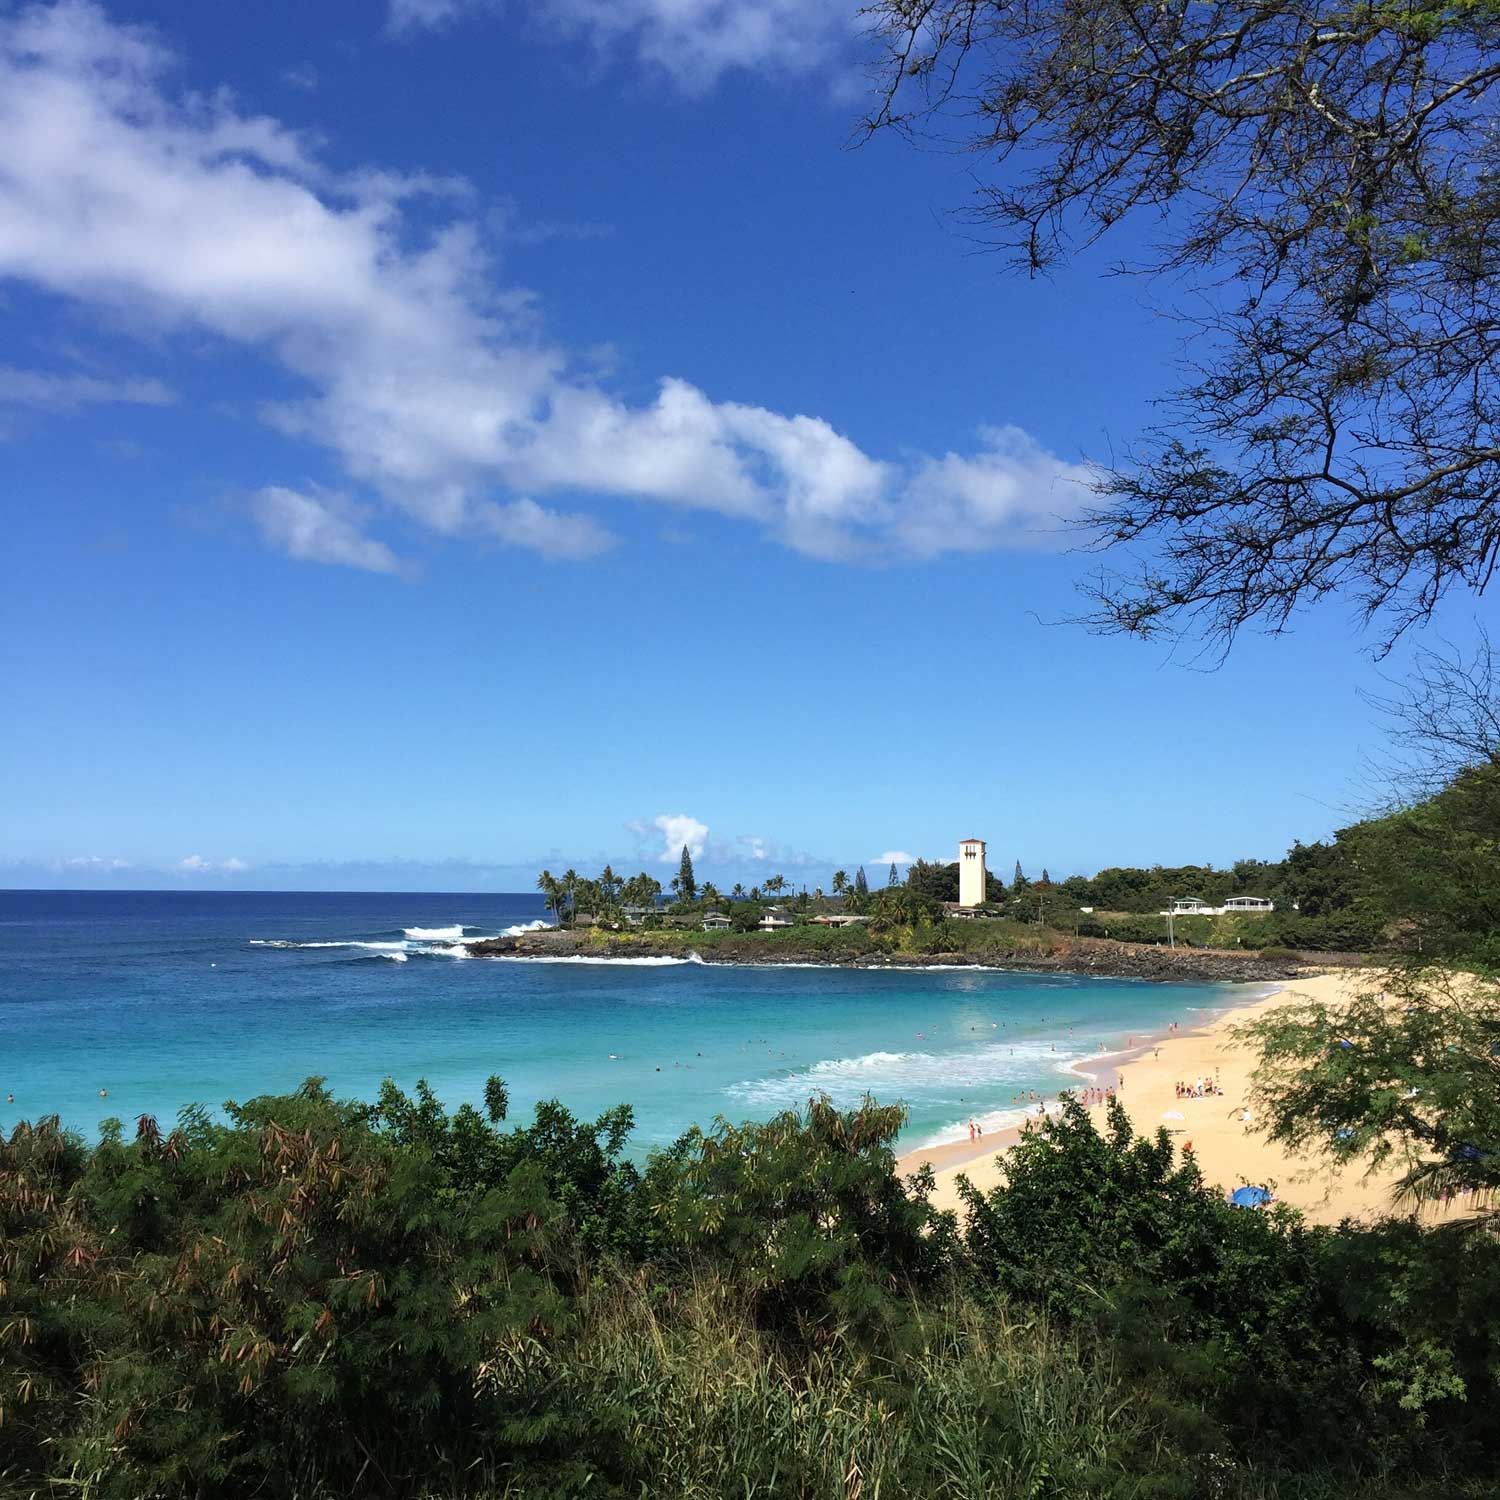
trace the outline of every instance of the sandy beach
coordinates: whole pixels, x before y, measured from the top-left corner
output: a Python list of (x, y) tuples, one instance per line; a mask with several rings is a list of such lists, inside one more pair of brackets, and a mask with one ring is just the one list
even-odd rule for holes
[[(1294, 1156), (1254, 1132), (1254, 1120), (1244, 1120), (1255, 1057), (1233, 1041), (1230, 1028), (1291, 999), (1339, 1000), (1370, 979), (1368, 971), (1343, 971), (1292, 981), (1272, 995), (1224, 1013), (1198, 1028), (1176, 1031), (1123, 1059), (1103, 1059), (1091, 1065), (1101, 1086), (1114, 1084), (1137, 1131), (1148, 1134), (1164, 1123), (1180, 1146), (1190, 1141), (1206, 1180), (1227, 1192), (1246, 1181), (1271, 1187), (1278, 1198), (1300, 1208), (1311, 1222), (1331, 1224), (1347, 1217), (1372, 1218), (1392, 1211), (1391, 1190), (1399, 1169), (1366, 1176), (1358, 1165), (1337, 1172), (1319, 1157)], [(1002, 1176), (997, 1155), (1017, 1141), (1019, 1130), (995, 1132), (977, 1146), (966, 1139), (913, 1151), (900, 1160), (904, 1172), (929, 1163), (937, 1176), (936, 1205), (943, 1208), (958, 1208), (956, 1177), (962, 1173), (983, 1191), (995, 1186)], [(1198, 1078), (1216, 1078), (1223, 1093), (1201, 1098), (1178, 1099), (1176, 1082), (1192, 1083)], [(1090, 1112), (1102, 1124), (1106, 1108), (1100, 1104)], [(1182, 1113), (1182, 1120), (1163, 1119), (1169, 1110)], [(1429, 1210), (1423, 1217), (1443, 1217), (1442, 1210)]]

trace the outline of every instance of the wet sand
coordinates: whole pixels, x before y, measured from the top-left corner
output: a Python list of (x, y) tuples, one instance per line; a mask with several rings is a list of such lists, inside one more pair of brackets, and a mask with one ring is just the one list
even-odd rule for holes
[[(1278, 1198), (1300, 1208), (1311, 1222), (1330, 1224), (1347, 1217), (1370, 1218), (1397, 1211), (1392, 1202), (1392, 1187), (1401, 1170), (1393, 1166), (1369, 1176), (1357, 1165), (1338, 1170), (1321, 1157), (1294, 1156), (1254, 1132), (1254, 1119), (1244, 1119), (1255, 1057), (1230, 1037), (1231, 1028), (1293, 998), (1337, 1001), (1371, 980), (1371, 971), (1343, 971), (1292, 981), (1274, 994), (1222, 1014), (1203, 1025), (1150, 1039), (1132, 1053), (1087, 1064), (1101, 1086), (1121, 1082), (1119, 1097), (1138, 1132), (1149, 1133), (1164, 1125), (1180, 1148), (1190, 1142), (1206, 1181), (1228, 1192), (1245, 1181), (1270, 1187)], [(1019, 1139), (1019, 1128), (996, 1132), (973, 1144), (967, 1139), (915, 1150), (900, 1158), (901, 1171), (909, 1173), (928, 1163), (936, 1175), (935, 1204), (941, 1208), (960, 1208), (956, 1179), (961, 1173), (983, 1191), (995, 1186), (1003, 1177), (999, 1155)], [(1223, 1093), (1199, 1098), (1177, 1098), (1175, 1084), (1180, 1081), (1192, 1084), (1199, 1078), (1216, 1078)], [(1424, 1210), (1423, 1221), (1448, 1216), (1442, 1208)], [(1106, 1107), (1098, 1104), (1089, 1112), (1102, 1125)], [(1163, 1118), (1174, 1110), (1185, 1116), (1181, 1121)]]

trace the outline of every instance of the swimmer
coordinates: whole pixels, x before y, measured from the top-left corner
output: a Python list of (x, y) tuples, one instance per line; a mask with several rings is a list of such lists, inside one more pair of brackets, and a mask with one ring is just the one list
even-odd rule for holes
[(107, 1091), (105, 1088), (101, 1088), (98, 1095), (102, 1098), (107, 1097)]

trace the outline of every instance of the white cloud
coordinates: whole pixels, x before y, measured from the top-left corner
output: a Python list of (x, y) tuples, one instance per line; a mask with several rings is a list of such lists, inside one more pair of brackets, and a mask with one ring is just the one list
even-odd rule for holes
[(374, 572), (393, 573), (400, 571), (401, 563), (388, 546), (363, 534), (360, 527), (363, 512), (342, 496), (331, 494), (308, 495), (280, 486), (265, 486), (250, 499), (250, 512), (265, 541), (298, 560), (345, 565)]
[(900, 865), (908, 865), (914, 862), (915, 857), (908, 853), (898, 850), (896, 851), (888, 851), (872, 859), (869, 863), (889, 865), (893, 863)]
[(388, 20), (391, 30), (398, 34), (425, 29), (435, 29), (447, 26), (465, 14), (482, 9), (494, 9), (493, 0), (389, 0)]
[[(645, 66), (661, 70), (682, 87), (694, 92), (711, 86), (725, 71), (760, 70), (803, 76), (843, 57), (863, 28), (858, 0), (549, 0), (546, 6), (536, 8), (541, 20), (566, 39), (581, 38), (601, 52), (629, 51)], [(465, 16), (498, 11), (497, 0), (390, 0), (389, 18), (392, 31), (398, 34), (447, 26)]]
[(613, 536), (591, 518), (580, 514), (563, 514), (546, 510), (527, 497), (504, 504), (486, 502), (476, 509), (477, 521), (502, 541), (531, 548), (545, 556), (568, 559), (582, 559), (597, 555), (613, 545)]
[[(707, 825), (687, 814), (658, 814), (649, 824), (661, 836), (662, 846), (656, 857), (662, 864), (676, 864), (680, 859), (682, 847), (686, 846), (692, 858), (698, 859), (703, 855), (709, 833)], [(636, 823), (627, 826), (638, 833), (644, 831), (644, 825)]]
[(981, 428), (984, 450), (968, 458), (953, 453), (917, 461), (906, 479), (893, 535), (904, 552), (924, 558), (951, 551), (984, 551), (1000, 547), (1045, 549), (1058, 546), (1063, 520), (1086, 509), (1093, 500), (1093, 471), (1085, 464), (1060, 461), (1017, 426)]
[(80, 374), (62, 374), (0, 366), (0, 404), (19, 404), (58, 410), (72, 410), (87, 404), (116, 403), (160, 406), (174, 403), (176, 396), (165, 384), (155, 379), (108, 380)]
[(198, 854), (192, 854), (179, 861), (175, 867), (177, 873), (185, 875), (213, 875), (242, 873), (250, 868), (248, 864), (235, 856), (221, 861), (211, 861)]
[(303, 61), (284, 68), (279, 75), (280, 81), (288, 86), (306, 92), (314, 92), (318, 89), (320, 80), (317, 68), (311, 62)]
[[(115, 316), (143, 333), (205, 335), (268, 356), (302, 393), (263, 407), (268, 423), (334, 451), (349, 476), (421, 524), (449, 537), (486, 537), (562, 559), (595, 556), (614, 540), (597, 518), (545, 507), (538, 497), (564, 490), (713, 511), (751, 523), (789, 547), (818, 558), (901, 557), (1048, 543), (1049, 513), (1078, 509), (1086, 470), (1058, 460), (1013, 428), (991, 430), (979, 454), (875, 460), (823, 418), (713, 399), (684, 378), (668, 377), (644, 408), (621, 403), (566, 354), (541, 340), (532, 298), (499, 285), (462, 183), (369, 170), (338, 174), (322, 164), (304, 138), (267, 116), (242, 113), (227, 95), (173, 95), (166, 82), (172, 61), (150, 32), (114, 24), (88, 0), (64, 0), (0, 17), (0, 273)], [(630, 39), (649, 56), (681, 36), (687, 57), (769, 58), (799, 34), (800, 0), (704, 4), (689, 0), (568, 0), (565, 18)], [(397, 572), (396, 557), (325, 498), (267, 485), (257, 518), (272, 540), (301, 558)], [(407, 1), (408, 24), (433, 24), (456, 10), (435, 0)], [(810, 36), (831, 27), (832, 7), (810, 6)], [(139, 400), (163, 395), (148, 382), (119, 385)]]
[(55, 862), (55, 868), (60, 871), (80, 873), (112, 873), (132, 868), (132, 862), (118, 858), (94, 856), (65, 857)]

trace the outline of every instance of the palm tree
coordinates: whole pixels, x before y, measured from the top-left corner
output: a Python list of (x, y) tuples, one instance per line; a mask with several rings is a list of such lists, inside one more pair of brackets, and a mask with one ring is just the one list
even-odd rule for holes
[(702, 901), (710, 908), (718, 906), (722, 898), (721, 894), (711, 882), (705, 882), (701, 888), (699, 894)]
[(570, 868), (563, 875), (561, 883), (562, 890), (570, 910), (570, 915), (576, 908), (576, 894), (579, 883), (579, 877), (574, 869)]
[(560, 926), (562, 919), (563, 893), (559, 882), (545, 869), (538, 878), (537, 887), (544, 895), (545, 903), (548, 910), (553, 912)]
[(741, 901), (745, 900), (747, 894), (742, 883), (737, 882), (731, 891), (731, 900)]
[(841, 895), (849, 888), (849, 880), (845, 871), (839, 870), (833, 873), (831, 885), (832, 891), (835, 896)]

